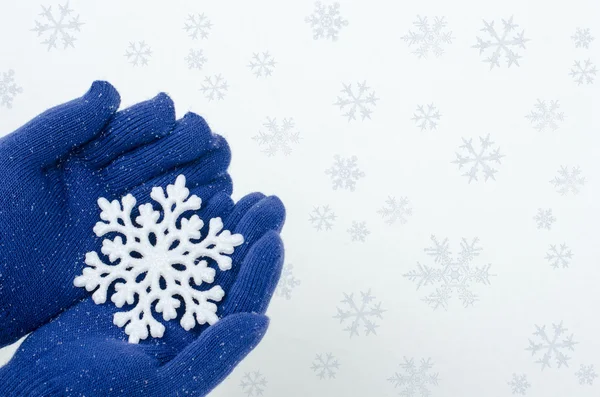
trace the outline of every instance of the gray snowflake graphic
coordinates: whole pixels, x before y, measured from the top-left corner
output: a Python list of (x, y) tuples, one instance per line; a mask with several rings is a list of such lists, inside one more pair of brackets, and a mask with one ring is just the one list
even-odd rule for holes
[(361, 222), (353, 221), (351, 227), (347, 231), (350, 235), (352, 241), (356, 241), (365, 242), (366, 238), (370, 233), (366, 226), (366, 222), (362, 221)]
[(563, 321), (558, 324), (552, 324), (553, 328), (553, 334), (551, 338), (547, 333), (545, 325), (541, 326), (535, 325), (536, 331), (532, 334), (539, 339), (538, 344), (529, 338), (529, 346), (525, 349), (532, 352), (533, 357), (539, 352), (543, 353), (542, 357), (538, 359), (535, 363), (541, 364), (541, 369), (550, 368), (550, 360), (555, 359), (559, 369), (563, 366), (568, 367), (568, 361), (570, 357), (566, 355), (565, 351), (574, 351), (574, 345), (578, 343), (573, 341), (573, 334), (566, 336), (567, 329), (563, 327)]
[(8, 70), (7, 72), (3, 72), (0, 81), (0, 105), (10, 109), (12, 108), (14, 98), (19, 94), (23, 92), (23, 89), (17, 85), (14, 79), (15, 73), (13, 70)]
[(464, 307), (472, 306), (480, 297), (471, 291), (473, 284), (490, 285), (490, 278), (496, 275), (488, 273), (492, 264), (480, 266), (470, 265), (483, 249), (478, 246), (479, 239), (475, 238), (469, 243), (464, 237), (460, 243), (461, 249), (457, 257), (453, 258), (452, 252), (450, 251), (448, 239), (444, 239), (441, 244), (435, 236), (431, 236), (432, 246), (424, 249), (425, 253), (434, 258), (435, 267), (417, 263), (418, 270), (413, 270), (403, 276), (417, 283), (417, 290), (422, 287), (435, 284), (439, 285), (434, 292), (422, 299), (434, 309), (441, 307), (447, 310), (449, 301), (455, 291)]
[(313, 31), (313, 37), (315, 41), (322, 38), (337, 41), (340, 29), (348, 25), (348, 21), (342, 18), (340, 14), (340, 6), (338, 2), (326, 6), (320, 1), (315, 2), (315, 8), (314, 13), (305, 18), (305, 22), (309, 24)]
[(375, 93), (371, 88), (366, 85), (366, 80), (362, 83), (357, 83), (358, 89), (357, 93), (353, 93), (352, 84), (343, 84), (342, 95), (339, 95), (334, 105), (339, 107), (341, 111), (347, 111), (342, 115), (348, 118), (348, 122), (355, 120), (357, 112), (360, 113), (361, 120), (370, 119), (373, 111), (371, 108), (376, 106), (376, 102), (380, 98), (375, 97)]
[(197, 69), (201, 70), (208, 59), (204, 56), (202, 49), (194, 50), (196, 49), (190, 49), (188, 54), (185, 58), (189, 69)]
[(408, 42), (408, 46), (416, 45), (419, 47), (412, 52), (419, 58), (426, 58), (430, 50), (436, 57), (440, 57), (444, 53), (443, 44), (452, 44), (452, 32), (442, 32), (446, 26), (446, 22), (443, 17), (434, 17), (433, 25), (429, 23), (428, 18), (417, 15), (417, 20), (413, 24), (416, 29), (415, 31), (409, 30), (408, 34), (401, 38), (406, 42)]
[(269, 52), (265, 52), (259, 53), (254, 53), (250, 62), (248, 66), (253, 72), (257, 78), (265, 76), (263, 77), (271, 76), (273, 70), (276, 64), (276, 62)]
[(297, 279), (293, 274), (293, 264), (288, 264), (283, 268), (278, 285), (276, 289), (275, 294), (280, 297), (290, 300), (291, 298), (292, 292), (295, 288), (301, 284), (301, 281)]
[(228, 89), (228, 85), (220, 73), (219, 75), (205, 77), (204, 82), (201, 86), (200, 90), (209, 101), (216, 100), (223, 100)]
[(571, 168), (570, 172), (567, 166), (561, 166), (557, 176), (549, 182), (555, 186), (557, 192), (563, 195), (567, 195), (570, 191), (575, 195), (579, 193), (580, 187), (584, 186), (585, 182), (585, 177), (581, 176), (581, 169), (577, 166)]
[(568, 246), (563, 243), (557, 248), (557, 245), (550, 245), (550, 246), (545, 258), (554, 269), (558, 269), (560, 267), (564, 268), (568, 268), (571, 260), (573, 256), (572, 252)]
[(335, 378), (337, 370), (339, 370), (340, 365), (337, 359), (330, 353), (326, 353), (325, 355), (321, 354), (317, 354), (315, 359), (312, 364), (311, 368), (320, 379), (330, 378), (329, 379)]
[(148, 62), (152, 55), (151, 48), (143, 40), (138, 42), (130, 42), (130, 43), (125, 53), (125, 55), (130, 63), (134, 66), (147, 66)]
[(385, 206), (378, 210), (377, 213), (383, 218), (388, 225), (393, 225), (397, 221), (401, 224), (405, 224), (407, 221), (407, 217), (412, 216), (412, 209), (409, 204), (407, 197), (400, 197), (398, 200), (394, 197), (390, 197), (385, 201)]
[(199, 39), (204, 39), (208, 38), (209, 33), (213, 25), (203, 13), (201, 14), (190, 14), (185, 22), (184, 29), (193, 40)]
[(280, 151), (285, 155), (291, 154), (292, 150), (291, 145), (299, 143), (300, 137), (299, 132), (295, 130), (294, 120), (291, 118), (284, 118), (280, 126), (277, 122), (276, 118), (267, 118), (263, 125), (267, 131), (259, 131), (259, 134), (252, 138), (261, 146), (264, 145), (267, 147), (263, 150), (268, 156), (273, 156)]
[(357, 161), (358, 161), (357, 157), (353, 156), (349, 158), (343, 158), (337, 154), (334, 158), (334, 163), (331, 168), (328, 169), (324, 172), (331, 177), (334, 191), (339, 188), (346, 189), (351, 191), (355, 190), (357, 180), (365, 176), (363, 172), (358, 167)]
[(73, 10), (69, 8), (68, 0), (64, 5), (58, 5), (59, 11), (56, 17), (53, 15), (51, 6), (46, 7), (42, 6), (42, 11), (39, 15), (43, 18), (44, 22), (35, 21), (36, 26), (30, 30), (37, 32), (38, 37), (48, 34), (41, 44), (47, 45), (48, 52), (53, 48), (57, 48), (57, 40), (62, 40), (63, 48), (74, 47), (74, 43), (76, 39), (72, 32), (79, 32), (83, 23), (79, 21), (79, 15), (72, 15)]
[(381, 303), (374, 303), (375, 298), (371, 293), (370, 289), (366, 292), (360, 292), (361, 297), (359, 302), (355, 302), (353, 293), (349, 294), (344, 293), (344, 298), (341, 302), (344, 307), (337, 307), (337, 313), (334, 318), (340, 319), (340, 324), (344, 323), (347, 319), (351, 321), (344, 331), (348, 331), (351, 337), (355, 335), (359, 337), (359, 328), (362, 324), (364, 328), (365, 335), (375, 334), (378, 327), (375, 320), (382, 319), (382, 314), (386, 311), (381, 308)]
[(402, 374), (397, 372), (387, 381), (393, 383), (395, 388), (402, 388), (399, 395), (406, 397), (430, 397), (430, 393), (429, 386), (438, 386), (438, 372), (434, 373), (430, 372), (434, 365), (431, 360), (431, 358), (423, 359), (422, 358), (418, 368), (413, 357), (409, 359), (404, 356), (404, 363), (399, 364), (404, 372)]
[(479, 151), (475, 149), (471, 139), (462, 138), (463, 143), (459, 148), (463, 153), (456, 152), (456, 158), (452, 163), (457, 164), (460, 171), (464, 165), (469, 168), (462, 176), (468, 177), (468, 183), (474, 180), (478, 181), (477, 174), (481, 171), (486, 182), (489, 179), (495, 180), (495, 175), (498, 171), (492, 166), (495, 164), (501, 164), (501, 158), (505, 156), (500, 153), (500, 147), (492, 149), (494, 142), (490, 141), (489, 134), (485, 137), (479, 137), (480, 142), (479, 147)]
[(552, 209), (543, 209), (539, 208), (537, 213), (534, 217), (538, 229), (545, 229), (550, 230), (553, 224), (556, 220), (552, 213)]
[(582, 364), (579, 370), (575, 373), (581, 385), (593, 385), (594, 381), (598, 376), (594, 369), (594, 365), (589, 365), (587, 366)]
[(259, 396), (263, 395), (264, 389), (267, 385), (267, 381), (265, 377), (258, 371), (245, 373), (240, 384), (243, 392), (248, 396)]
[(527, 375), (523, 374), (518, 375), (513, 373), (511, 381), (508, 382), (508, 384), (511, 388), (512, 394), (516, 394), (525, 395), (527, 391), (531, 386), (527, 379)]
[(438, 123), (441, 117), (440, 113), (434, 105), (433, 103), (428, 105), (426, 110), (424, 105), (418, 105), (417, 109), (412, 118), (420, 129), (423, 131), (428, 129), (432, 130), (436, 129)]
[(564, 120), (564, 113), (559, 111), (560, 106), (557, 100), (550, 101), (549, 107), (544, 100), (537, 99), (534, 109), (529, 114), (525, 116), (533, 124), (534, 128), (541, 132), (547, 129), (554, 130), (558, 129), (559, 123)]
[(516, 51), (519, 49), (525, 49), (525, 43), (530, 40), (524, 37), (524, 30), (519, 33), (515, 31), (519, 25), (513, 23), (513, 18), (512, 16), (507, 20), (502, 19), (503, 27), (501, 32), (497, 32), (494, 21), (488, 22), (484, 20), (484, 27), (480, 30), (488, 34), (489, 38), (485, 39), (477, 37), (477, 44), (471, 47), (479, 49), (480, 55), (489, 49), (493, 50), (490, 55), (482, 61), (490, 64), (490, 71), (496, 66), (500, 68), (500, 59), (504, 54), (509, 68), (513, 64), (520, 66), (518, 61), (521, 57)]
[(336, 214), (330, 209), (331, 208), (327, 205), (320, 207), (314, 207), (312, 212), (309, 216), (309, 221), (318, 232), (323, 230), (327, 231), (332, 229), (333, 224), (336, 219)]
[(574, 82), (577, 82), (579, 86), (584, 83), (589, 84), (593, 84), (597, 71), (596, 66), (592, 63), (590, 59), (583, 61), (575, 61), (573, 66), (570, 72), (570, 76), (573, 77)]
[(575, 34), (571, 37), (575, 44), (576, 48), (583, 48), (587, 49), (591, 43), (595, 38), (591, 36), (589, 28), (576, 28)]

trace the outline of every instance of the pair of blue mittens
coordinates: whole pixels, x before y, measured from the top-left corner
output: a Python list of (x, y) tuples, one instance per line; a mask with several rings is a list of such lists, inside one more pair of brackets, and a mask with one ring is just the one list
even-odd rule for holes
[[(224, 379), (259, 342), (267, 329), (269, 319), (264, 315), (280, 275), (283, 259), (283, 246), (279, 234), (284, 222), (285, 209), (277, 197), (253, 193), (234, 203), (231, 198), (232, 182), (227, 170), (230, 160), (230, 151), (226, 141), (212, 132), (203, 118), (191, 112), (176, 121), (172, 100), (164, 93), (119, 112), (119, 93), (107, 82), (95, 82), (84, 96), (46, 111), (0, 141), (0, 348), (30, 333), (10, 362), (0, 369), (0, 396), (204, 396)], [(111, 302), (96, 305), (87, 289), (74, 286), (74, 280), (86, 267), (86, 252), (104, 252), (102, 241), (92, 230), (101, 217), (97, 200), (102, 196), (110, 202), (131, 193), (140, 203), (152, 203), (151, 189), (174, 184), (178, 175), (184, 175), (189, 193), (202, 198), (201, 208), (192, 212), (204, 221), (200, 235), (207, 236), (210, 219), (220, 218), (226, 230), (243, 236), (244, 242), (229, 253), (232, 268), (222, 272), (208, 258), (208, 267), (216, 270), (213, 285), (219, 285), (226, 295), (217, 305), (218, 320), (214, 325), (198, 324), (186, 331), (179, 323), (185, 304), (177, 309), (177, 319), (165, 321), (157, 315), (164, 327), (163, 338), (149, 338), (131, 344), (124, 329), (112, 323), (114, 314), (123, 310)]]

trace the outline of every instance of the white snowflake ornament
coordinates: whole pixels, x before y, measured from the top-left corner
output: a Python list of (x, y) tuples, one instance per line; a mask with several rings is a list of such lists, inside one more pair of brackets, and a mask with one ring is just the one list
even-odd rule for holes
[(166, 192), (160, 187), (153, 187), (150, 197), (162, 207), (162, 211), (156, 211), (150, 203), (139, 205), (139, 215), (132, 221), (132, 211), (137, 201), (131, 193), (121, 199), (110, 202), (104, 198), (98, 198), (102, 221), (95, 224), (94, 231), (99, 238), (111, 232), (119, 234), (113, 239), (104, 238), (101, 251), (111, 263), (104, 263), (96, 252), (88, 252), (85, 259), (86, 267), (81, 275), (75, 278), (74, 285), (94, 292), (92, 298), (97, 305), (105, 303), (110, 285), (117, 280), (111, 300), (120, 309), (125, 303), (132, 305), (137, 302), (131, 310), (114, 313), (113, 323), (120, 327), (124, 327), (130, 343), (137, 343), (150, 335), (156, 338), (163, 337), (165, 327), (152, 315), (152, 305), (156, 303), (155, 309), (166, 322), (177, 317), (176, 309), (185, 303), (185, 310), (179, 324), (186, 330), (192, 329), (196, 324), (213, 324), (218, 321), (216, 303), (224, 297), (224, 290), (218, 285), (203, 291), (193, 287), (214, 281), (216, 270), (208, 266), (208, 259), (212, 259), (222, 272), (232, 268), (232, 260), (228, 255), (234, 253), (234, 248), (244, 242), (243, 236), (223, 229), (221, 218), (211, 218), (207, 235), (201, 240), (201, 232), (204, 222), (196, 213), (189, 218), (181, 217), (185, 212), (198, 210), (201, 206), (201, 198), (191, 194), (185, 185), (185, 176), (179, 174), (174, 185), (167, 185)]

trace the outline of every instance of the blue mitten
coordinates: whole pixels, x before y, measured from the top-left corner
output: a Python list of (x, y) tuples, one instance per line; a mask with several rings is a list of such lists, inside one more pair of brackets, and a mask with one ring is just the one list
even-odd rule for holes
[(187, 185), (206, 201), (216, 192), (230, 193), (232, 188), (227, 169), (230, 159), (230, 152), (226, 141), (213, 133), (201, 117), (190, 112), (176, 122), (173, 104), (169, 97), (163, 94), (119, 112), (119, 93), (107, 82), (95, 82), (84, 96), (46, 111), (0, 141), (0, 347), (11, 343), (40, 326), (87, 295), (86, 290), (73, 286), (73, 277), (83, 271), (85, 252), (100, 250), (99, 239), (91, 233), (98, 216), (96, 200), (100, 197), (111, 199), (121, 197), (124, 192), (132, 192), (141, 200), (148, 201), (149, 187), (173, 181), (177, 174), (187, 175)]

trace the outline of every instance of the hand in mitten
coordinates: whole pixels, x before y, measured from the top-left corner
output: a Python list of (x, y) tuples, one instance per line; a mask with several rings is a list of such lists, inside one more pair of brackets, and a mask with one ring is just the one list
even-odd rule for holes
[(117, 113), (120, 100), (117, 91), (107, 82), (95, 82), (84, 96), (46, 111), (0, 141), (0, 347), (13, 342), (35, 329), (86, 296), (86, 291), (73, 285), (73, 277), (83, 269), (85, 252), (100, 249), (99, 239), (91, 233), (98, 216), (96, 200), (100, 197), (111, 199), (121, 197), (125, 191), (137, 194), (138, 199), (147, 199), (149, 187), (172, 181), (176, 175), (186, 174), (188, 186), (194, 188), (203, 199), (208, 199), (216, 192), (231, 192), (231, 183), (227, 170), (230, 159), (230, 151), (224, 139), (214, 134), (200, 116), (189, 113), (176, 122), (172, 100), (164, 93)]

